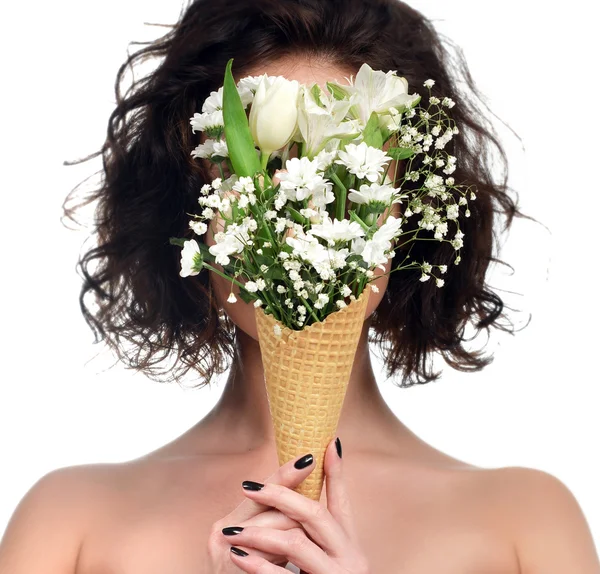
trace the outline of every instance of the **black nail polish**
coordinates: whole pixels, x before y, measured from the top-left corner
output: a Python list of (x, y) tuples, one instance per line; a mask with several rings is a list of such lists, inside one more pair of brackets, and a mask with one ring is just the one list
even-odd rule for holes
[(335, 441), (335, 444), (338, 456), (340, 457), (338, 458), (342, 458), (342, 447), (341, 442), (339, 437), (337, 437)]
[(238, 534), (243, 531), (243, 527), (235, 526), (231, 527), (227, 527), (222, 529), (222, 533), (225, 535), (234, 535)]
[(264, 486), (264, 484), (257, 482), (256, 482), (248, 480), (242, 482), (242, 486), (245, 490), (256, 491), (261, 490)]
[(239, 556), (246, 557), (244, 556), (248, 556), (248, 553), (243, 550), (238, 548), (234, 546), (231, 546), (230, 551)]
[(303, 469), (312, 464), (313, 460), (313, 455), (311, 454), (307, 454), (295, 462), (294, 467), (297, 469)]

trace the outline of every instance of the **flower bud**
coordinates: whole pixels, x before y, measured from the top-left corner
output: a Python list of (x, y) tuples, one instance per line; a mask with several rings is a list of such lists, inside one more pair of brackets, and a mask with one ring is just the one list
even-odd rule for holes
[(298, 110), (297, 105), (299, 90), (299, 82), (295, 80), (290, 81), (281, 76), (276, 77), (270, 86), (267, 77), (263, 76), (260, 82), (251, 106), (249, 118), (250, 129), (254, 140), (263, 154), (269, 154), (287, 145), (297, 129)]

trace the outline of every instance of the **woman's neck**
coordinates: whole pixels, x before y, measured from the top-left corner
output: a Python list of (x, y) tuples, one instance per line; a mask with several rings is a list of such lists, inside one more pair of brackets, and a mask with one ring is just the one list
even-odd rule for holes
[[(274, 436), (265, 385), (263, 368), (258, 341), (236, 328), (237, 350), (221, 399), (200, 424), (205, 432), (210, 426), (210, 436), (218, 440), (234, 439), (231, 444), (236, 451), (243, 452), (274, 449)], [(369, 319), (366, 319), (360, 338), (337, 431), (343, 442), (354, 451), (373, 451), (398, 450), (398, 436), (415, 439), (414, 435), (397, 419), (381, 395), (372, 367), (368, 344)]]

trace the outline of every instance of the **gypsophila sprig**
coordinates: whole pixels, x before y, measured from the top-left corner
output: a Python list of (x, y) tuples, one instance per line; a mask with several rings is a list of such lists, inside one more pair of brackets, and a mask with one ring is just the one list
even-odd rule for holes
[[(199, 214), (191, 214), (190, 229), (195, 236), (214, 235), (214, 245), (173, 237), (170, 242), (181, 247), (181, 277), (197, 275), (204, 266), (238, 286), (242, 301), (261, 307), (290, 329), (301, 329), (354, 302), (369, 283), (375, 293), (375, 268), (384, 271), (402, 237), (402, 246), (423, 239), (450, 243), (456, 252), (454, 263), (458, 266), (464, 236), (459, 225), (461, 210), (469, 217), (468, 201), (476, 199), (475, 191), (454, 181), (457, 159), (444, 149), (460, 130), (447, 112), (456, 104), (448, 97), (432, 96), (433, 78), (423, 83), (429, 95), (409, 94), (408, 82), (394, 72), (375, 71), (366, 64), (344, 84), (328, 82), (326, 91), (317, 84), (309, 86), (277, 76), (246, 77), (234, 84), (229, 61), (223, 87), (211, 94), (190, 120), (193, 132), (205, 132), (208, 138), (191, 152), (194, 158), (209, 160), (219, 166), (221, 176), (199, 189)], [(394, 270), (420, 269), (422, 283), (433, 279), (441, 289), (448, 266), (408, 259), (411, 251)], [(388, 174), (392, 160), (405, 161), (404, 174)], [(417, 233), (402, 230), (410, 217), (416, 218)], [(389, 215), (395, 203), (401, 205), (401, 217)], [(232, 290), (226, 302), (234, 305), (238, 300)], [(288, 157), (294, 147), (298, 157)], [(224, 167), (232, 174), (226, 179)]]

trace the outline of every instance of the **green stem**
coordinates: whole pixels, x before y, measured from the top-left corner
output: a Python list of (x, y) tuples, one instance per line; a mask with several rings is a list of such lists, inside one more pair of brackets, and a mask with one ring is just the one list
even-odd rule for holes
[(309, 304), (304, 298), (300, 297), (299, 297), (303, 304), (310, 312), (310, 313), (314, 318), (316, 322), (320, 322), (320, 320), (318, 316), (317, 316), (312, 308)]
[(216, 273), (229, 281), (230, 281), (243, 288), (244, 284), (241, 283), (223, 273), (211, 265), (205, 262), (203, 262), (204, 267), (215, 272)]
[(263, 171), (266, 171), (266, 169), (271, 153), (266, 153), (261, 151), (261, 167)]
[(339, 221), (342, 221), (344, 218), (346, 203), (346, 198), (347, 190), (346, 188), (336, 173), (333, 171), (331, 175), (331, 179), (337, 184), (340, 189), (340, 193), (337, 204), (336, 203), (337, 211), (336, 216)]

